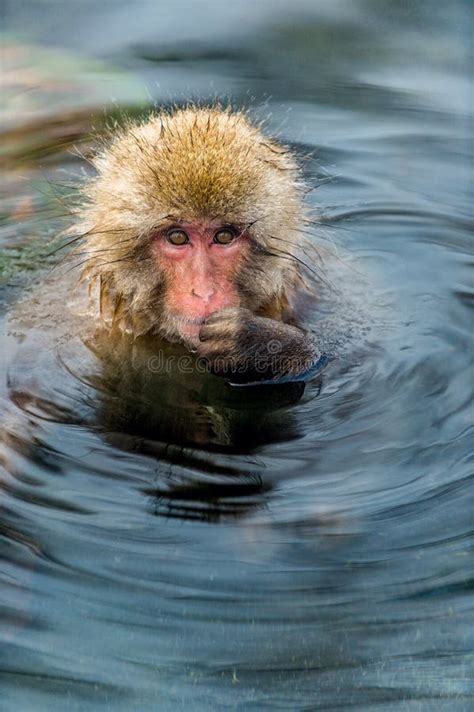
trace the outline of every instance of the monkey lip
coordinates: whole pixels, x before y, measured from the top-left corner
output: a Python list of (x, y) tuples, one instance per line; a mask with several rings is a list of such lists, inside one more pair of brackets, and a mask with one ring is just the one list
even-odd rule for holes
[(176, 314), (171, 315), (175, 321), (178, 325), (189, 326), (200, 326), (206, 321), (206, 317), (187, 317)]
[(169, 314), (173, 320), (175, 330), (186, 343), (194, 344), (198, 342), (201, 328), (207, 317), (189, 317), (174, 313)]

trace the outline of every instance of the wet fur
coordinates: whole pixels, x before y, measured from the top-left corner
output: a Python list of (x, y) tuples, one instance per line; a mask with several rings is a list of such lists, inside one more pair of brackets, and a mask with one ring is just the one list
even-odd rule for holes
[(213, 373), (227, 376), (232, 382), (266, 380), (309, 372), (320, 354), (311, 338), (298, 328), (274, 319), (254, 315), (250, 311), (240, 308), (227, 308), (211, 316), (201, 330), (199, 354)]

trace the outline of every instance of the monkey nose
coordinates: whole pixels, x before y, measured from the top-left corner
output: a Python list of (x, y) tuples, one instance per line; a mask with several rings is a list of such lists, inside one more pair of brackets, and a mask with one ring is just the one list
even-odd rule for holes
[(215, 293), (215, 289), (212, 287), (207, 287), (201, 286), (197, 288), (192, 288), (192, 295), (202, 301), (207, 302), (211, 300)]

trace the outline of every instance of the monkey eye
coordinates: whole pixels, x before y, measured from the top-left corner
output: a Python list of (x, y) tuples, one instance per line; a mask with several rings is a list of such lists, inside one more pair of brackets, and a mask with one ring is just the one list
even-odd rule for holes
[(215, 233), (213, 241), (218, 244), (223, 245), (227, 245), (231, 243), (236, 237), (236, 235), (234, 231), (228, 228), (223, 228), (225, 229), (221, 229)]
[(180, 246), (185, 244), (189, 242), (189, 238), (186, 232), (182, 230), (178, 229), (171, 229), (167, 234), (167, 239), (172, 245), (176, 246)]

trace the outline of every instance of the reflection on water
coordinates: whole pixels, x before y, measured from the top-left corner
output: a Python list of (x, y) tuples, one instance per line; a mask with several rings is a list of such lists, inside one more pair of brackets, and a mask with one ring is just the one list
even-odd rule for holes
[[(264, 482), (261, 465), (246, 463), (243, 468), (239, 459), (230, 455), (249, 455), (263, 444), (286, 442), (299, 436), (290, 407), (299, 401), (305, 389), (302, 383), (244, 388), (233, 388), (223, 379), (199, 373), (184, 347), (161, 344), (151, 337), (134, 338), (121, 334), (110, 335), (99, 332), (83, 341), (76, 339), (70, 348), (58, 345), (52, 363), (44, 364), (36, 371), (37, 352), (44, 349), (35, 339), (34, 332), (29, 335), (31, 343), (23, 346), (16, 363), (8, 369), (9, 398), (24, 415), (91, 429), (115, 449), (152, 458), (161, 465), (142, 489), (151, 498), (155, 513), (216, 521), (223, 516), (244, 514), (248, 509), (264, 505), (269, 483)], [(25, 457), (41, 458), (42, 446), (34, 447), (30, 431), (22, 443), (21, 448)], [(57, 395), (53, 395), (52, 384), (44, 381), (44, 371), (52, 369)], [(20, 448), (18, 439), (13, 439), (16, 451)], [(7, 425), (7, 438), (11, 426)]]
[[(3, 177), (1, 263), (6, 275), (1, 295), (5, 314), (0, 393), (3, 431), (0, 447), (0, 670), (3, 707), (7, 710), (303, 709), (470, 710), (474, 702), (474, 631), (472, 620), (474, 510), (472, 440), (473, 392), (471, 147), (469, 143), (468, 43), (470, 3), (307, 2), (285, 3), (208, 3), (197, 13), (194, 3), (179, 0), (174, 11), (143, 1), (100, 6), (87, 0), (79, 9), (55, 2), (55, 27), (42, 19), (50, 1), (9, 7), (5, 15), (10, 31), (24, 30), (7, 86), (16, 103), (17, 126), (4, 125), (10, 164)], [(317, 383), (236, 389), (219, 379), (152, 367), (157, 345), (147, 340), (105, 343), (99, 334), (82, 335), (64, 315), (65, 293), (48, 276), (40, 297), (28, 288), (34, 269), (53, 250), (66, 194), (87, 164), (68, 151), (73, 140), (87, 153), (89, 122), (101, 126), (101, 103), (114, 98), (106, 67), (111, 62), (114, 88), (121, 69), (136, 73), (137, 97), (144, 86), (156, 102), (231, 93), (237, 104), (252, 104), (284, 138), (305, 155), (308, 177), (318, 188), (308, 198), (322, 217), (314, 237), (328, 257), (313, 327), (325, 349), (335, 356)], [(76, 49), (67, 70), (46, 66), (48, 49), (25, 60), (25, 45), (34, 41)], [(80, 52), (102, 58), (100, 69), (84, 69)]]

